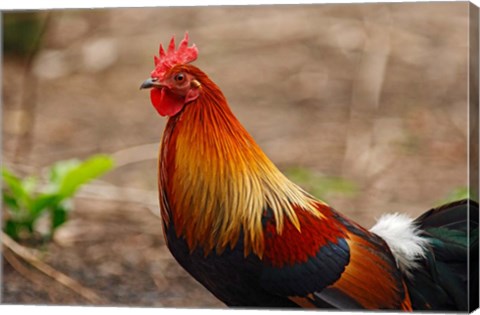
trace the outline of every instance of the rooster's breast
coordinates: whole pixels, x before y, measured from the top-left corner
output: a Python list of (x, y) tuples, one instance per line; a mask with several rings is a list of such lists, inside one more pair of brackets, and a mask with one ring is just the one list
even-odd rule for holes
[(244, 252), (243, 245), (241, 241), (232, 249), (228, 247), (221, 253), (217, 254), (214, 250), (206, 256), (201, 248), (196, 248), (191, 252), (183, 236), (177, 237), (174, 226), (170, 226), (166, 232), (168, 246), (172, 254), (181, 266), (192, 276), (204, 286), (219, 299), (229, 306), (250, 307), (299, 307), (288, 299), (270, 294), (263, 289), (260, 284), (260, 280), (262, 264), (261, 260), (255, 255), (251, 254), (245, 257)]

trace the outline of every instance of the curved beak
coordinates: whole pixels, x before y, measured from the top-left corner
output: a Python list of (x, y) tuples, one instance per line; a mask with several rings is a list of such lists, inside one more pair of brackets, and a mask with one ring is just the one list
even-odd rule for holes
[(145, 89), (155, 87), (160, 88), (165, 86), (157, 81), (159, 80), (155, 78), (149, 78), (143, 82), (140, 87), (140, 89)]

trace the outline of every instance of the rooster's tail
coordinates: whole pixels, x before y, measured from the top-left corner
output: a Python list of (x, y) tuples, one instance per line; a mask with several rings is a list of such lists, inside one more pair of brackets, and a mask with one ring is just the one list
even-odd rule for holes
[(479, 306), (479, 248), (478, 244), (479, 236), (479, 210), (477, 202), (470, 200), (461, 200), (430, 210), (414, 220), (402, 215), (388, 215), (381, 218), (371, 231), (382, 237), (387, 243), (396, 259), (398, 266), (404, 274), (414, 310), (428, 309), (433, 310), (456, 310), (471, 311)]

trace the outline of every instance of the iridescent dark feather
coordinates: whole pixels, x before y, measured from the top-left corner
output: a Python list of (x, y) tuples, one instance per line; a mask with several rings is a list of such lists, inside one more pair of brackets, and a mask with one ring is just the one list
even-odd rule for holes
[[(413, 279), (406, 281), (411, 295), (412, 305), (415, 309), (450, 310), (459, 310), (466, 311), (473, 308), (469, 306), (478, 305), (478, 230), (479, 212), (478, 203), (470, 200), (463, 200), (438, 207), (428, 211), (419, 217), (415, 221), (423, 232), (423, 236), (428, 239), (431, 245), (421, 266), (414, 274)], [(471, 255), (470, 266), (468, 259)]]

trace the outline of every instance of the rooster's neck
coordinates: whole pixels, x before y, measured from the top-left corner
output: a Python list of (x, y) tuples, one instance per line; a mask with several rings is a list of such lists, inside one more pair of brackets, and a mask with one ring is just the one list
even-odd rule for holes
[(315, 212), (315, 201), (301, 189), (290, 181), (277, 169), (231, 112), (223, 95), (212, 82), (209, 86), (202, 85), (203, 93), (197, 100), (187, 105), (180, 114), (169, 119), (164, 135), (159, 167), (160, 173), (160, 189), (162, 205), (162, 215), (167, 224), (174, 224), (178, 236), (184, 236), (191, 250), (200, 245), (206, 253), (216, 249), (219, 253), (229, 246), (234, 247), (241, 236), (246, 254), (253, 252), (261, 257), (264, 245), (262, 218), (267, 209), (272, 211), (279, 232), (283, 228), (285, 217), (299, 228), (295, 208)]

